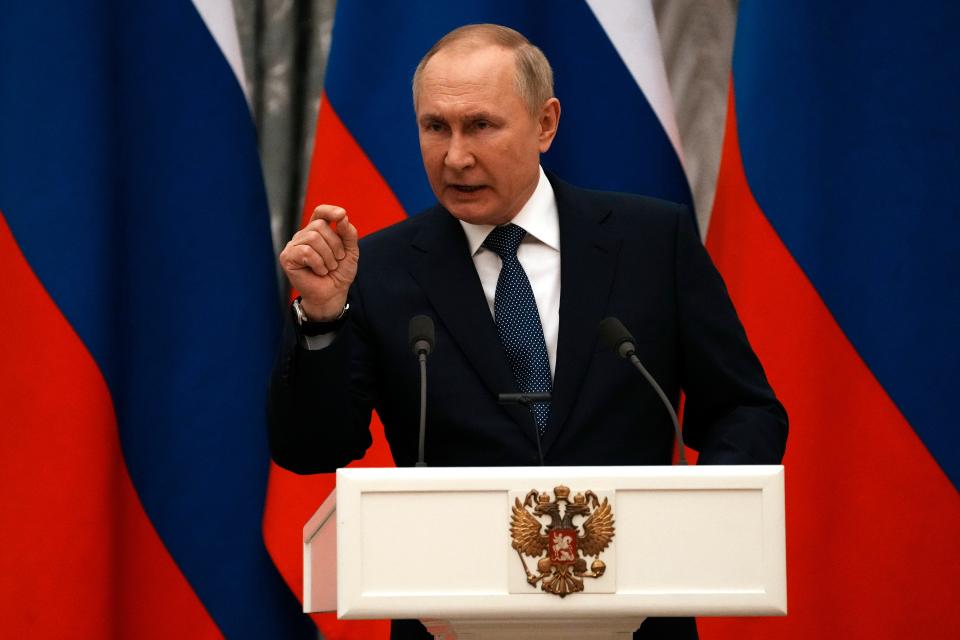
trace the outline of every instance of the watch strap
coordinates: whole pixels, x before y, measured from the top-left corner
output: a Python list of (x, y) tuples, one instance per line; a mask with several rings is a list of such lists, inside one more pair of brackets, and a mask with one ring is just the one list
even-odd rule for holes
[(312, 321), (308, 319), (303, 311), (301, 304), (301, 297), (298, 296), (293, 302), (291, 306), (291, 311), (295, 325), (301, 335), (308, 336), (314, 336), (332, 332), (339, 330), (345, 323), (348, 317), (349, 303), (346, 304), (336, 319), (329, 321)]

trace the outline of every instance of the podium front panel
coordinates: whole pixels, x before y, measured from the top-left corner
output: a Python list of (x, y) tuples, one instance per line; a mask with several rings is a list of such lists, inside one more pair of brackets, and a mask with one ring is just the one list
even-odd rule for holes
[[(499, 468), (341, 469), (337, 473), (336, 511), (338, 615), (343, 618), (517, 618), (609, 617), (681, 615), (782, 615), (786, 613), (783, 466), (698, 467), (545, 467)], [(583, 578), (582, 590), (560, 597), (528, 583), (526, 571), (537, 574), (537, 558), (524, 556), (511, 546), (511, 515), (521, 496), (528, 496), (528, 505), (553, 497), (554, 487), (568, 487), (572, 504), (574, 494), (587, 494), (588, 502), (610, 501), (616, 533), (598, 557), (606, 567), (599, 579)], [(585, 517), (572, 520), (581, 526)]]

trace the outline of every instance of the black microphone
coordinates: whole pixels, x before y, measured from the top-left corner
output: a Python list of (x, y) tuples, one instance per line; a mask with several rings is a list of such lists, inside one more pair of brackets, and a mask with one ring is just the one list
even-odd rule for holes
[(427, 355), (431, 354), (435, 341), (435, 332), (433, 320), (429, 316), (423, 315), (417, 315), (412, 318), (409, 323), (408, 333), (410, 346), (415, 355), (419, 356), (421, 352)]
[(629, 360), (640, 372), (653, 388), (668, 411), (674, 426), (676, 439), (679, 449), (679, 464), (686, 465), (685, 447), (676, 413), (669, 400), (660, 386), (643, 365), (636, 355), (636, 345), (633, 337), (619, 319), (611, 316), (601, 321), (599, 327), (600, 337), (611, 350), (621, 357)]
[(420, 372), (420, 409), (419, 432), (418, 459), (415, 467), (427, 467), (424, 459), (425, 437), (426, 405), (427, 380), (426, 369), (426, 357), (432, 352), (435, 341), (435, 332), (433, 320), (429, 316), (423, 315), (417, 315), (410, 320), (408, 330), (409, 343), (413, 353), (418, 357)]

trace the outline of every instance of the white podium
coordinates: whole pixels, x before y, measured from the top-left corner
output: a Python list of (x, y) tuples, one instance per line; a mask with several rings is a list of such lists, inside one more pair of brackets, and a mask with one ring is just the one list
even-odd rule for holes
[[(566, 467), (342, 469), (337, 472), (337, 488), (304, 527), (304, 611), (334, 611), (344, 619), (420, 618), (437, 638), (628, 638), (647, 616), (691, 616), (786, 615), (783, 466), (695, 466), (691, 467)], [(526, 555), (512, 543), (525, 530)], [(570, 591), (560, 596), (543, 589)]]

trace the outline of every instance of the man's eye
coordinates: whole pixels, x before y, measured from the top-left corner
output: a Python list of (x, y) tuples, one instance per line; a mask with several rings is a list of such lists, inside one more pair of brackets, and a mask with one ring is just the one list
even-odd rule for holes
[(486, 129), (490, 127), (490, 123), (486, 121), (483, 120), (475, 122), (475, 126), (476, 128), (481, 130)]
[(444, 129), (442, 123), (436, 122), (430, 122), (425, 125), (425, 130), (432, 132), (440, 132)]

